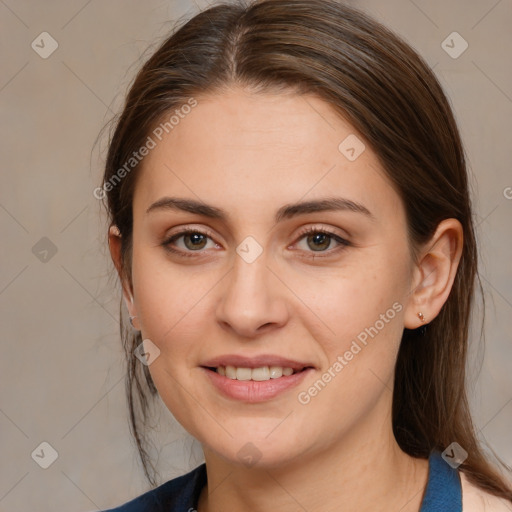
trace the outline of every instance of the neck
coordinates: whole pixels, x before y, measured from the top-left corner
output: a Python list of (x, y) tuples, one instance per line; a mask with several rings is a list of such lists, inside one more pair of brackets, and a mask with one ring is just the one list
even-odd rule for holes
[(296, 459), (282, 465), (260, 468), (256, 466), (249, 468), (232, 464), (210, 451), (204, 450), (209, 484), (201, 492), (197, 512), (216, 512), (231, 510), (262, 512), (277, 508), (282, 512), (294, 512), (301, 510), (312, 512), (345, 512), (357, 510), (361, 512), (374, 511), (377, 503), (379, 510), (399, 510), (403, 512), (419, 512), (428, 478), (428, 460), (412, 458), (402, 451), (393, 436), (390, 417), (383, 425), (381, 412), (374, 411), (374, 420), (363, 425), (359, 424), (348, 433), (322, 451), (303, 453)]

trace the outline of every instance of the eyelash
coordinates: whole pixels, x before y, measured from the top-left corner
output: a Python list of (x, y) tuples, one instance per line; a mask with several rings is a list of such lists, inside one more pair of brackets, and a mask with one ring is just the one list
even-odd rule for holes
[[(300, 233), (297, 242), (301, 240), (308, 235), (321, 233), (327, 235), (340, 244), (337, 248), (326, 251), (319, 251), (318, 254), (314, 254), (311, 256), (304, 256), (311, 259), (327, 257), (344, 249), (352, 244), (334, 233), (324, 228), (310, 227)], [(173, 235), (161, 244), (165, 250), (178, 255), (181, 257), (196, 257), (196, 253), (201, 253), (201, 250), (195, 251), (185, 251), (173, 249), (170, 245), (184, 235), (195, 234), (206, 235), (208, 238), (213, 239), (212, 234), (206, 230), (202, 231), (197, 229), (187, 229)], [(314, 253), (316, 251), (309, 251)]]

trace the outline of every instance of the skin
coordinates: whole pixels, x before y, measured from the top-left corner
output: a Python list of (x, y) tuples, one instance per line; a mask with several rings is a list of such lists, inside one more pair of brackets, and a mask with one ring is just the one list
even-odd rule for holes
[[(414, 262), (408, 243), (404, 207), (369, 145), (355, 161), (349, 161), (337, 148), (350, 133), (364, 139), (326, 103), (313, 95), (257, 94), (235, 87), (207, 97), (197, 97), (198, 105), (145, 157), (134, 195), (132, 282), (123, 279), (124, 298), (135, 326), (161, 350), (149, 369), (162, 399), (174, 416), (203, 445), (209, 481), (200, 497), (199, 512), (229, 510), (265, 511), (277, 507), (282, 511), (349, 511), (384, 510), (419, 511), (427, 479), (428, 461), (413, 458), (401, 451), (392, 433), (391, 414), (394, 365), (403, 329), (422, 326), (418, 310), (431, 322), (449, 296), (462, 250), (462, 227), (456, 219), (444, 220)], [(274, 354), (311, 363), (316, 368), (304, 382), (270, 400), (251, 404), (224, 397), (212, 386), (199, 366), (209, 358), (227, 354)], [(372, 326), (396, 302), (403, 307), (306, 406), (296, 396), (318, 380), (366, 327)], [(274, 211), (286, 204), (334, 196), (362, 203), (375, 218), (353, 211), (329, 211), (309, 213), (275, 223)], [(197, 214), (169, 209), (145, 213), (150, 205), (165, 195), (199, 200), (227, 211), (227, 222)], [(193, 255), (186, 258), (167, 252), (161, 244), (173, 234), (190, 226), (212, 234), (197, 248), (184, 236), (171, 247)], [(252, 236), (264, 251), (253, 263), (247, 263), (235, 250), (247, 236)], [(315, 242), (300, 233), (306, 227), (323, 228), (351, 242), (341, 247), (334, 238)], [(110, 252), (120, 274), (120, 237), (114, 227), (109, 234)], [(249, 442), (257, 448), (257, 463), (249, 467), (237, 454)]]

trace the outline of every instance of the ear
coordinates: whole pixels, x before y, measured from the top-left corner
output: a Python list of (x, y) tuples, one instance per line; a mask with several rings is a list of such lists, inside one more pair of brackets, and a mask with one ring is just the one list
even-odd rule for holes
[[(137, 316), (136, 308), (134, 302), (133, 293), (130, 285), (125, 277), (122, 269), (121, 246), (121, 235), (119, 230), (116, 225), (112, 225), (109, 229), (108, 239), (110, 252), (114, 265), (117, 271), (122, 285), (123, 293), (123, 297), (130, 316), (135, 317)], [(136, 329), (136, 317), (134, 319), (134, 326)]]
[[(455, 278), (463, 247), (463, 228), (458, 220), (451, 218), (440, 222), (432, 238), (424, 245), (419, 255), (413, 271), (412, 286), (407, 303), (404, 320), (405, 328), (414, 329), (433, 320), (439, 313), (442, 307), (448, 298)], [(424, 315), (423, 323), (418, 316), (419, 311)]]

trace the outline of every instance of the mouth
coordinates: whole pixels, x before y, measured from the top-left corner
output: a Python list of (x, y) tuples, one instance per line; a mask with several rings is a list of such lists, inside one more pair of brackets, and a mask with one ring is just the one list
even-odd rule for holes
[(282, 395), (296, 387), (315, 371), (315, 367), (309, 364), (271, 355), (266, 355), (250, 358), (238, 355), (222, 356), (208, 361), (200, 367), (210, 383), (224, 397), (241, 402), (252, 403), (264, 402)]

